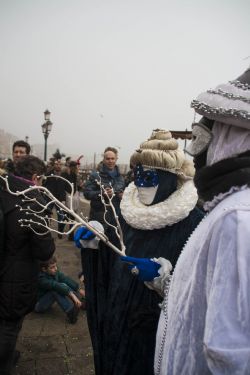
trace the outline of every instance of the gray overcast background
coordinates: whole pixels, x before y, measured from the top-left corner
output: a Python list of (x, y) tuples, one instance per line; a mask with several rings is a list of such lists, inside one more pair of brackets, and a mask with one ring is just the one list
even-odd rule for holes
[(70, 155), (84, 154), (89, 161), (95, 152), (99, 155), (107, 145), (120, 146), (120, 162), (128, 162), (129, 156), (150, 134), (153, 128), (160, 128), (180, 130), (191, 127), (194, 112), (190, 108), (190, 103), (200, 92), (237, 77), (250, 65), (250, 27), (250, 0), (192, 0), (188, 1), (146, 0), (0, 0), (0, 127), (23, 139), (27, 135), (31, 144), (44, 143), (41, 128), (43, 121), (43, 111), (48, 108), (51, 112), (53, 128), (48, 140), (48, 144), (59, 143), (61, 151)]

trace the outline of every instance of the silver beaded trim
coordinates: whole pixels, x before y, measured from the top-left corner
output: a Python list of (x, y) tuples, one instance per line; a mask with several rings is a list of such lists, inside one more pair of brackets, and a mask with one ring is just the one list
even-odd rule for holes
[[(165, 324), (164, 329), (162, 335), (158, 357), (157, 366), (155, 361), (155, 375), (160, 375), (161, 365), (163, 358), (163, 354), (165, 341), (167, 333), (168, 327), (168, 308), (169, 292), (171, 285), (172, 280), (175, 272), (175, 269), (173, 273), (173, 274), (169, 276), (165, 283), (163, 293), (164, 291), (164, 299), (162, 303), (162, 309), (165, 320)], [(186, 241), (181, 251), (181, 253), (182, 253), (186, 247), (187, 244), (190, 240), (194, 233), (201, 225), (207, 217), (209, 213), (206, 213), (198, 225), (192, 232)], [(180, 257), (181, 254), (178, 256)]]
[(250, 120), (250, 112), (249, 112), (242, 110), (232, 109), (234, 108), (225, 109), (221, 107), (212, 107), (203, 102), (200, 102), (194, 99), (191, 103), (191, 108), (193, 108), (198, 111), (200, 111), (205, 114), (209, 114), (220, 115), (226, 117), (234, 117), (234, 118), (246, 120)]
[(246, 83), (243, 83), (237, 80), (231, 80), (233, 81), (229, 81), (229, 83), (235, 86), (244, 90), (250, 90), (250, 85)]
[(250, 104), (250, 99), (240, 95), (236, 95), (231, 93), (226, 92), (220, 89), (215, 90), (211, 89), (207, 90), (208, 93), (219, 95), (225, 97), (229, 99), (235, 100), (239, 100), (244, 102)]
[(169, 277), (166, 281), (164, 288), (164, 299), (162, 305), (162, 310), (164, 315), (165, 321), (164, 332), (163, 330), (158, 357), (157, 365), (155, 371), (155, 375), (159, 375), (160, 374), (162, 359), (163, 361), (163, 354), (165, 341), (167, 332), (168, 324), (168, 297), (170, 286), (171, 280), (171, 276), (169, 276)]

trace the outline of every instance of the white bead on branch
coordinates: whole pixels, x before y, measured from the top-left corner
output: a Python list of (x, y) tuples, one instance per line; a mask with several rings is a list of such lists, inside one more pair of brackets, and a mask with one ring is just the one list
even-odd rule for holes
[[(49, 231), (64, 235), (67, 235), (73, 232), (77, 227), (84, 226), (89, 230), (93, 232), (97, 237), (113, 250), (120, 255), (125, 255), (125, 248), (122, 241), (121, 244), (121, 250), (111, 243), (106, 235), (90, 225), (88, 221), (88, 218), (84, 217), (83, 213), (77, 214), (73, 209), (73, 197), (74, 193), (73, 184), (66, 179), (60, 176), (54, 176), (52, 175), (48, 178), (59, 178), (65, 181), (71, 188), (71, 192), (69, 195), (69, 207), (67, 207), (65, 203), (59, 201), (45, 186), (33, 185), (21, 191), (12, 191), (9, 185), (8, 176), (0, 176), (0, 178), (4, 181), (7, 191), (11, 194), (17, 196), (24, 196), (23, 203), (35, 203), (36, 208), (33, 208), (29, 205), (24, 206), (17, 205), (21, 211), (26, 211), (27, 218), (19, 220), (21, 227), (29, 227), (34, 232), (39, 235), (43, 235)], [(63, 213), (66, 213), (63, 220), (57, 220), (49, 216), (47, 212), (51, 204), (54, 204), (56, 208)], [(68, 231), (62, 232), (50, 226), (53, 223), (61, 223), (72, 226)], [(44, 199), (44, 201), (39, 200), (38, 197), (30, 196), (28, 195), (35, 191), (40, 192)], [(41, 227), (41, 232), (37, 229)]]

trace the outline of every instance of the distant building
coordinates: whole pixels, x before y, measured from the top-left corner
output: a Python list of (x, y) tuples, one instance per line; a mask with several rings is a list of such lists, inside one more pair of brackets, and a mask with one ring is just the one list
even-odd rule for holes
[(18, 137), (14, 136), (14, 135), (4, 131), (3, 129), (0, 129), (0, 158), (3, 159), (11, 158), (12, 156), (12, 146), (14, 142), (18, 140)]
[[(3, 159), (12, 158), (12, 147), (13, 143), (21, 138), (9, 133), (2, 129), (0, 129), (0, 159)], [(31, 154), (35, 155), (43, 160), (44, 156), (44, 143), (40, 144), (31, 144)], [(56, 150), (56, 149), (60, 148), (60, 145), (56, 144), (48, 144), (47, 147), (47, 154), (48, 160)], [(23, 140), (25, 140), (24, 137)]]

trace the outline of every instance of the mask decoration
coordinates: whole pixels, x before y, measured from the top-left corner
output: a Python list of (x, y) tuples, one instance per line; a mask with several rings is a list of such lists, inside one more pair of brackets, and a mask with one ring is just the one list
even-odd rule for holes
[(134, 182), (137, 187), (154, 187), (158, 186), (159, 182), (159, 180), (157, 172), (155, 169), (144, 169), (142, 165), (140, 164), (134, 168)]
[(213, 136), (211, 130), (201, 123), (194, 123), (192, 127), (192, 140), (190, 144), (188, 145), (184, 151), (190, 155), (196, 157), (198, 156), (208, 149), (208, 147), (212, 140)]
[(165, 171), (145, 168), (139, 163), (134, 170), (135, 177), (134, 182), (137, 188), (140, 202), (146, 205), (150, 205), (158, 203), (168, 198), (177, 188), (177, 175), (173, 173)]
[(159, 183), (159, 180), (158, 175), (156, 170), (152, 169), (144, 169), (142, 165), (138, 164), (134, 169), (134, 183), (137, 187), (138, 191), (138, 194), (140, 202), (146, 205), (150, 205), (153, 201), (157, 191)]

